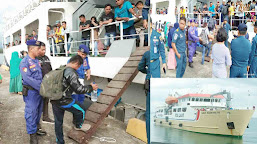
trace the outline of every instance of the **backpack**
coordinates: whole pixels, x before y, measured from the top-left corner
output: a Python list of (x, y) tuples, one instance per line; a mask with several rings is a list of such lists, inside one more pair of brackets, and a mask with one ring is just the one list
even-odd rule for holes
[(200, 37), (202, 40), (200, 43), (201, 45), (206, 46), (208, 45), (208, 37), (205, 31), (206, 31), (206, 29), (202, 29), (201, 34), (200, 32)]
[(61, 99), (63, 94), (69, 87), (63, 92), (63, 87), (62, 82), (63, 84), (63, 79), (64, 71), (66, 67), (64, 66), (59, 67), (61, 68), (57, 68), (57, 69), (50, 72), (45, 75), (41, 84), (40, 90), (40, 94), (42, 97), (49, 98), (51, 100), (57, 100)]
[(223, 6), (221, 10), (222, 15), (227, 15), (228, 13), (228, 7), (227, 6)]
[(210, 18), (208, 23), (208, 27), (209, 31), (212, 31), (215, 27), (215, 20), (212, 18)]

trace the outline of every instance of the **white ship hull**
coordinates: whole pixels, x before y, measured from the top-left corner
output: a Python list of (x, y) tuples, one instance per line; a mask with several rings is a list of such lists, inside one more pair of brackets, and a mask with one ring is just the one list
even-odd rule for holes
[[(157, 118), (155, 116), (154, 120), (156, 125), (161, 125), (183, 130), (195, 132), (202, 133), (214, 134), (232, 136), (243, 136), (244, 132), (247, 127), (254, 112), (254, 110), (218, 110), (216, 111), (200, 111), (198, 116), (195, 117), (199, 117), (194, 120), (195, 121), (177, 120), (173, 119)], [(235, 123), (234, 124), (234, 129), (229, 129), (227, 125), (227, 123), (231, 122)]]

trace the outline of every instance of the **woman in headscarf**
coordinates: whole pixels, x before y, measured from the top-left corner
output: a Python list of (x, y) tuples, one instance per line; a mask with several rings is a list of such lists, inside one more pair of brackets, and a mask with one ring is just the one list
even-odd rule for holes
[(12, 53), (12, 56), (10, 62), (10, 81), (9, 92), (12, 93), (17, 93), (21, 95), (22, 93), (22, 77), (20, 72), (19, 67), (21, 60), (19, 57), (18, 52), (16, 52), (16, 51)]
[(172, 27), (168, 34), (168, 45), (170, 49), (169, 48), (168, 61), (167, 63), (168, 69), (175, 69), (177, 64), (176, 61), (175, 57), (175, 53), (173, 49), (172, 48), (171, 44), (172, 42), (172, 38), (175, 30), (179, 27), (179, 23), (175, 23), (173, 29)]

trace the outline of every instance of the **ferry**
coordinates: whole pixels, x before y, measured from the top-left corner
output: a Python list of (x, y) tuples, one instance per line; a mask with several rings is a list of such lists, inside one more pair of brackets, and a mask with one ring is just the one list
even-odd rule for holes
[(234, 109), (231, 105), (231, 93), (225, 90), (214, 94), (190, 93), (183, 95), (177, 97), (170, 95), (165, 100), (166, 104), (157, 108), (156, 112), (155, 110), (154, 121), (155, 125), (161, 125), (169, 127), (193, 132), (202, 133), (222, 135), (229, 136), (243, 136), (246, 128), (247, 128), (250, 121), (255, 110), (255, 108), (249, 109), (250, 108), (242, 109)]
[[(32, 30), (36, 30), (38, 36), (38, 40), (44, 42), (46, 45), (46, 54), (50, 60), (54, 70), (62, 65), (66, 65), (68, 60), (70, 59), (70, 54), (76, 54), (79, 46), (81, 43), (81, 31), (79, 31), (79, 22), (80, 24), (79, 16), (84, 13), (86, 20), (90, 20), (92, 16), (95, 16), (98, 21), (104, 11), (104, 6), (109, 3), (113, 6), (113, 13), (116, 6), (115, 1), (111, 0), (82, 0), (65, 0), (62, 2), (56, 2), (60, 0), (31, 0), (26, 7), (15, 16), (7, 19), (3, 38), (4, 44), (3, 53), (5, 61), (4, 64), (8, 66), (10, 63), (12, 52), (16, 51), (19, 53), (22, 51), (27, 51), (27, 48), (25, 34), (32, 34)], [(99, 85), (99, 88), (104, 88), (108, 83), (119, 71), (128, 60), (130, 56), (136, 49), (136, 39), (125, 39), (122, 31), (118, 33), (117, 39), (112, 44), (109, 49), (105, 51), (105, 54), (100, 56), (95, 54), (94, 49), (94, 30), (98, 29), (99, 40), (104, 44), (105, 27), (92, 27), (86, 30), (91, 30), (90, 51), (89, 62), (91, 69), (91, 79)], [(129, 105), (131, 107), (136, 107), (136, 109), (140, 111), (140, 116), (145, 110), (145, 94), (143, 88), (146, 74), (139, 73), (134, 79), (133, 82), (122, 96), (122, 102)], [(47, 25), (54, 26), (57, 20), (61, 21), (66, 21), (69, 30), (65, 35), (65, 51), (64, 56), (55, 56), (55, 54), (50, 54), (50, 45), (56, 45), (52, 42), (49, 42), (47, 38), (46, 31)], [(107, 25), (116, 25), (118, 32), (118, 26), (123, 26), (123, 21), (115, 21)], [(9, 43), (11, 44), (17, 40), (22, 42), (18, 45), (7, 47)], [(67, 34), (69, 34), (74, 40), (67, 44)], [(144, 33), (145, 37), (145, 41), (147, 41), (149, 37), (147, 28)], [(70, 52), (67, 51), (67, 45), (71, 43)], [(61, 54), (57, 43), (57, 54)], [(132, 0), (135, 3), (140, 0)], [(131, 18), (130, 21), (137, 19), (135, 18)], [(145, 46), (149, 46), (148, 42)]]

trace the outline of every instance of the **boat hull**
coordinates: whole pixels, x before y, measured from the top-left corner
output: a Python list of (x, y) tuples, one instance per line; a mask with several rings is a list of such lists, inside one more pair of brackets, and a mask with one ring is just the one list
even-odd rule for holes
[[(213, 134), (232, 136), (243, 136), (244, 132), (247, 127), (254, 112), (254, 110), (221, 110), (217, 111), (200, 111), (199, 119), (194, 121), (178, 120), (162, 118), (154, 118), (155, 124), (157, 125), (161, 125), (184, 130), (195, 132)], [(229, 129), (227, 125), (227, 123), (231, 123), (232, 121), (234, 125), (234, 129)]]

